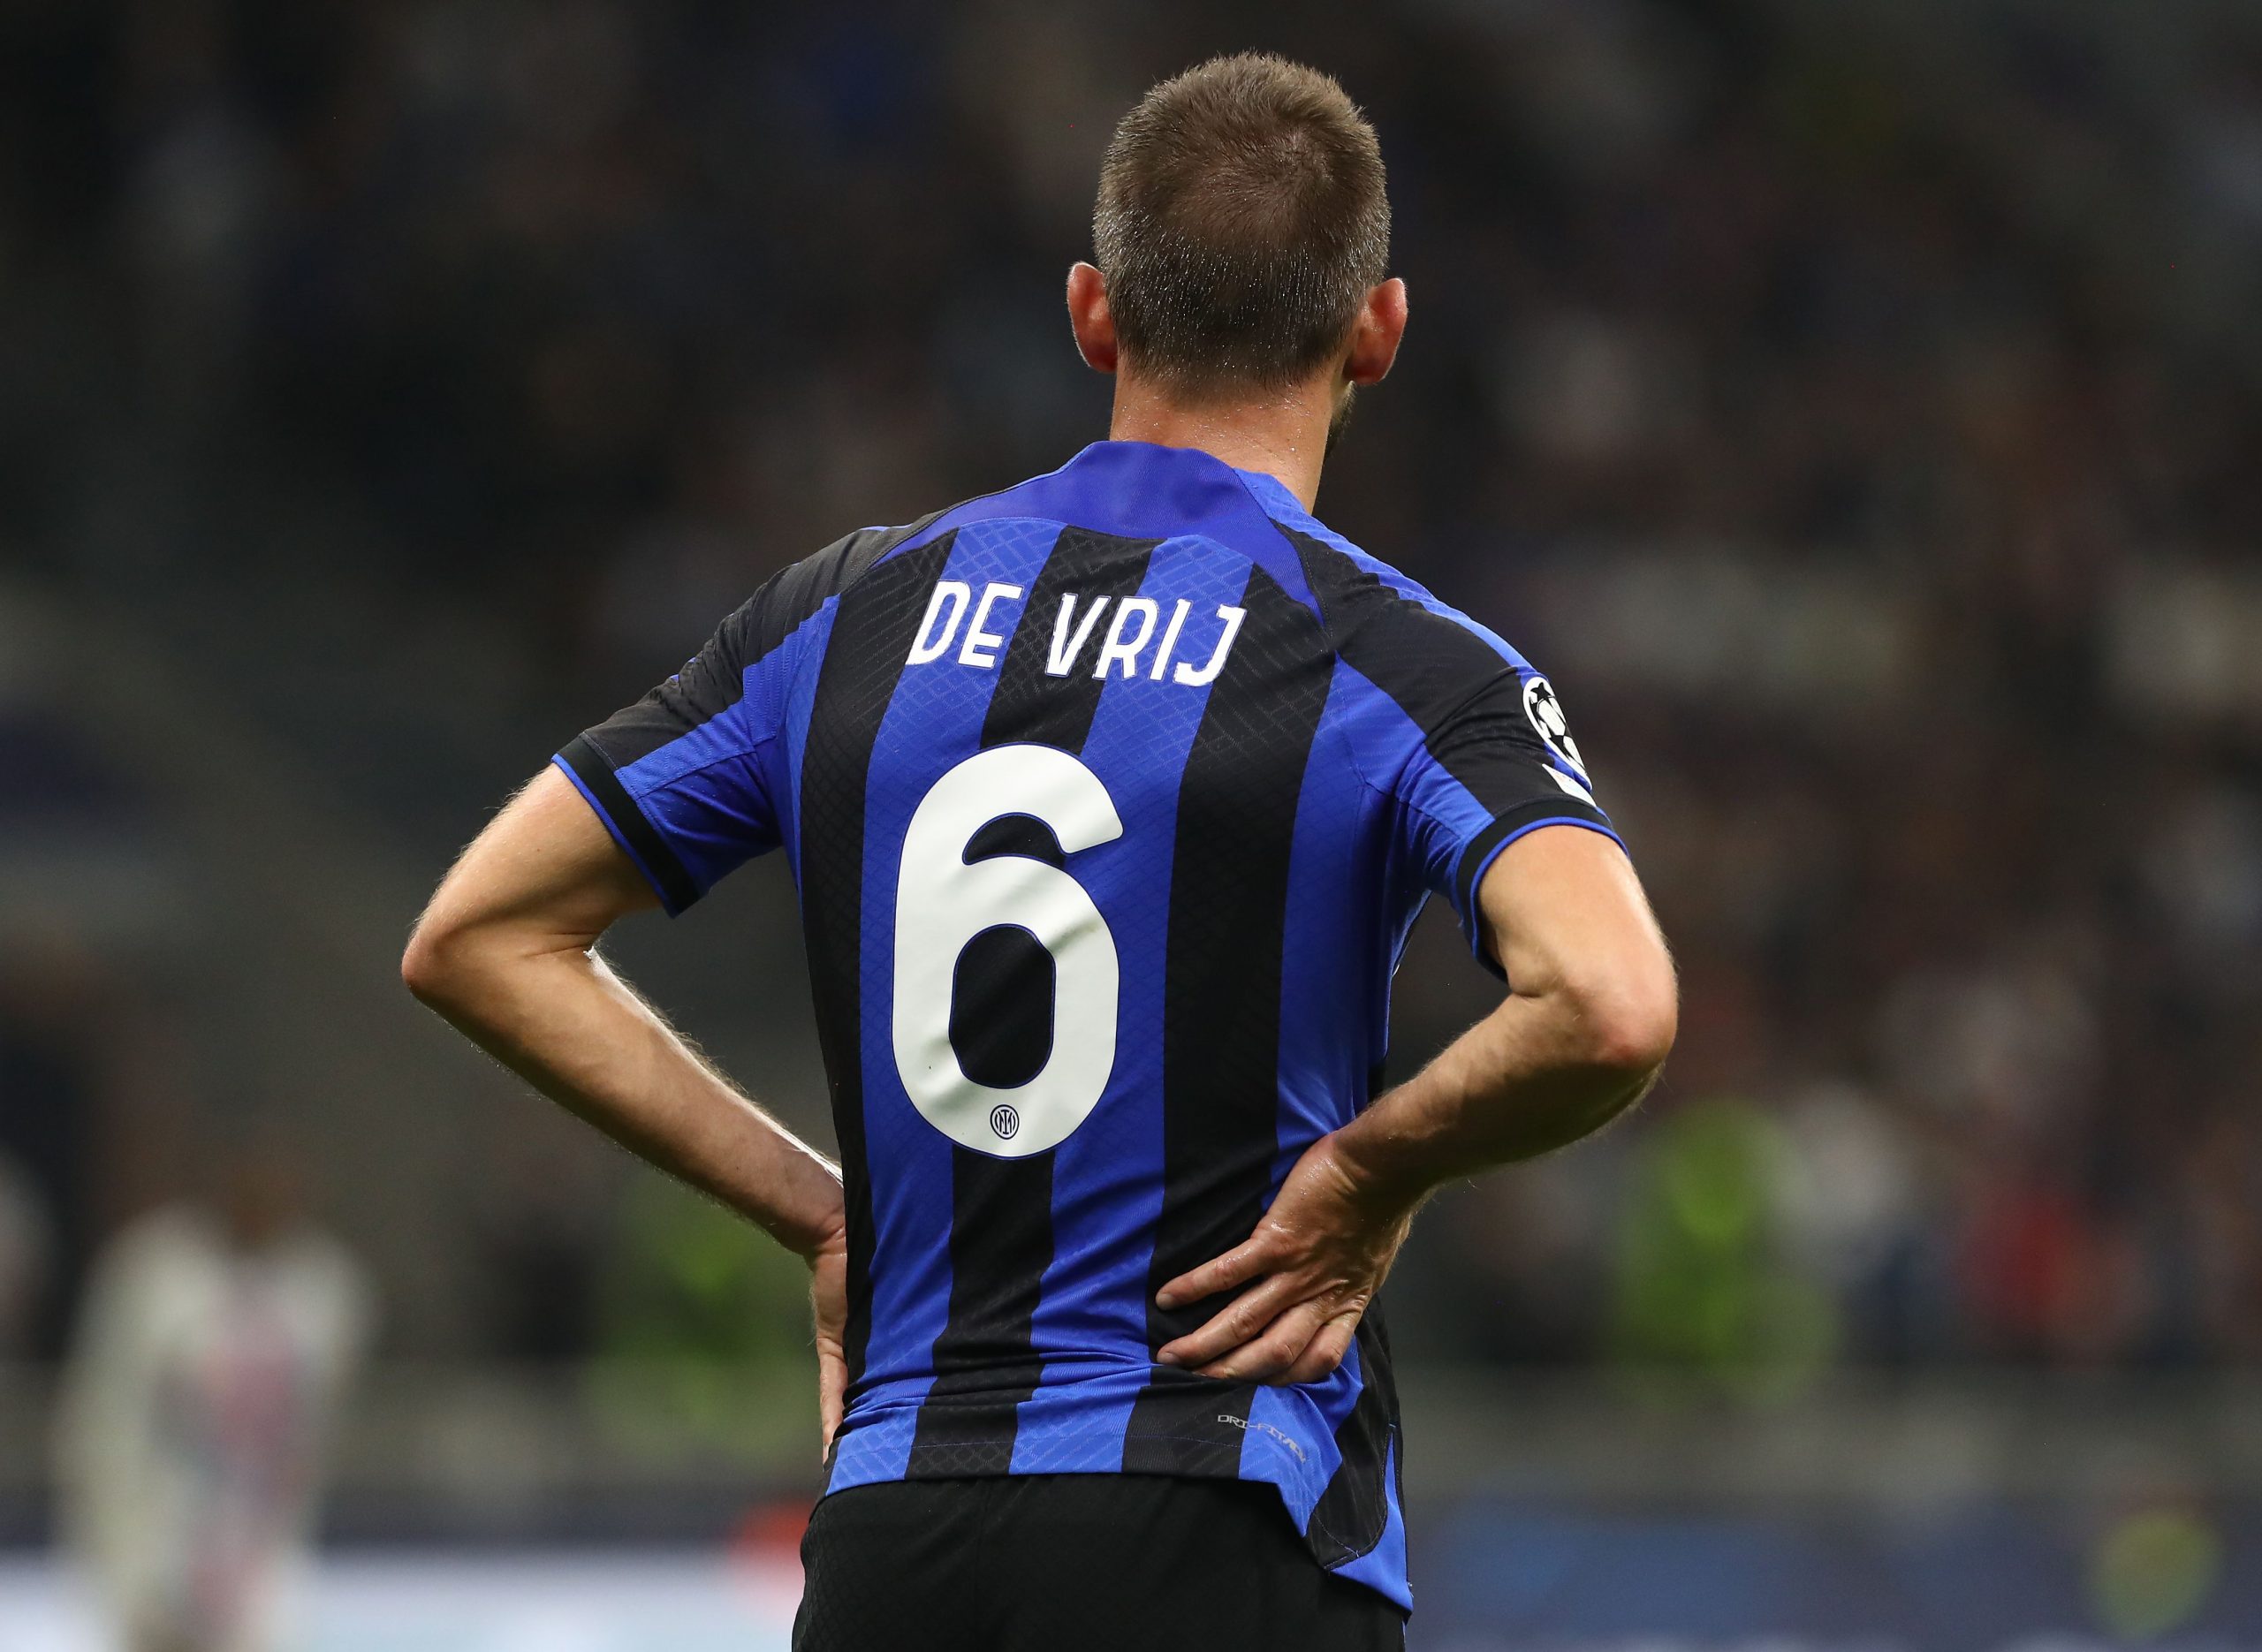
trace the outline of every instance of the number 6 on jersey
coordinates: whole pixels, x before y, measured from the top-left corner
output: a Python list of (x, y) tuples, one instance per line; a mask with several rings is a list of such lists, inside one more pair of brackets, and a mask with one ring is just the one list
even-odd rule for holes
[[(905, 836), (897, 894), (892, 1036), (899, 1072), (909, 1098), (923, 1117), (955, 1142), (994, 1156), (1023, 1157), (1053, 1148), (1083, 1122), (1103, 1095), (1114, 1063), (1120, 967), (1113, 936), (1089, 892), (1065, 870), (1027, 854), (999, 853), (968, 862), (967, 849), (980, 829), (1005, 816), (1028, 815), (1050, 829), (1065, 856), (1114, 840), (1124, 831), (1115, 806), (1097, 777), (1077, 758), (1055, 747), (1022, 744), (986, 749), (945, 772), (918, 804)], [(1029, 1081), (1010, 1089), (985, 1086), (967, 1076), (949, 1034), (959, 957), (977, 935), (997, 927), (1020, 928), (1043, 945), (1054, 961), (1055, 995), (1052, 1043), (1044, 1065)]]

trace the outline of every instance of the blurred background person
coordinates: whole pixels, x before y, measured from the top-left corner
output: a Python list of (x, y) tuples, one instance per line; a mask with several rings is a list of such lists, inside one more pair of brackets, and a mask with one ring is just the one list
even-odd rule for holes
[(210, 1199), (162, 1206), (121, 1231), (98, 1259), (76, 1334), (57, 1423), (58, 1475), (76, 1550), (122, 1652), (260, 1652), (285, 1643), (298, 1604), (331, 1425), (369, 1334), (370, 1297), (358, 1263), (308, 1217), (301, 1165), (277, 1139), (256, 1136), (215, 1147)]

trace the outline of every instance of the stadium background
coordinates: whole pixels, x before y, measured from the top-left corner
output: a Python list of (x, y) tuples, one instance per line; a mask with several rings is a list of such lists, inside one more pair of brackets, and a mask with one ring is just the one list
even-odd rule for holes
[[(488, 807), (569, 734), (667, 671), (763, 577), (834, 536), (1047, 469), (1104, 430), (1106, 388), (1074, 361), (1059, 307), (1108, 126), (1149, 80), (1214, 51), (1263, 44), (1336, 72), (1381, 128), (1416, 318), (1400, 368), (1363, 403), (1321, 498), (1329, 520), (1506, 633), (1555, 678), (1681, 959), (1684, 1029), (1667, 1080), (1640, 1118), (1590, 1144), (1439, 1199), (1389, 1295), (1408, 1380), (1419, 1648), (2262, 1644), (2262, 14), (2250, 4), (2089, 0), (1413, 0), (1353, 10), (1229, 4), (416, 3), (8, 0), (0, 36), (0, 1648), (76, 1645), (49, 1551), (46, 1402), (89, 1255), (132, 1213), (194, 1187), (217, 1142), (287, 1134), (383, 1297), (383, 1333), (340, 1447), (323, 1645), (536, 1648), (753, 1644), (790, 1593), (790, 1540), (813, 1476), (799, 1269), (482, 1068), (399, 990), (394, 959), (420, 897)], [(798, 1126), (825, 1134), (788, 884), (778, 863), (748, 870), (679, 925), (632, 924), (617, 954), (722, 1060)], [(1433, 913), (1400, 981), (1397, 1051), (1409, 1065), (1483, 1008), (1488, 986)]]

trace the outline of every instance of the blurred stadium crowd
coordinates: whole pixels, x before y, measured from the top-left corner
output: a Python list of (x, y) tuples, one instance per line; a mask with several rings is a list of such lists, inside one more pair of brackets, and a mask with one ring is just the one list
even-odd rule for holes
[[(88, 647), (151, 637), (211, 716), (287, 749), (305, 785), (430, 873), (490, 800), (571, 732), (664, 673), (765, 575), (855, 525), (908, 517), (1051, 466), (1104, 430), (1105, 388), (1075, 364), (1059, 307), (1107, 126), (1149, 79), (1214, 50), (1264, 42), (1334, 69), (1382, 131), (1416, 319), (1401, 369), (1361, 408), (1320, 501), (1331, 522), (1506, 633), (1552, 674), (1677, 946), (1687, 1003), (1674, 1066), (1643, 1116), (1595, 1144), (1442, 1200), (1394, 1286), (1405, 1340), (1471, 1360), (1685, 1364), (1729, 1383), (1775, 1382), (1837, 1361), (2128, 1365), (2250, 1360), (2262, 1344), (2262, 19), (2234, 7), (1851, 6), (1822, 39), (1792, 4), (1409, 1), (1380, 16), (1226, 4), (745, 7), (691, 1), (357, 4), (340, 0), (19, 0), (0, 11), (0, 549), (11, 597), (44, 591), (106, 618)], [(0, 1284), (17, 1351), (51, 1354), (94, 1238), (150, 1185), (194, 1045), (184, 982), (226, 962), (53, 900), (54, 868), (103, 845), (163, 889), (168, 807), (99, 739), (104, 655), (1, 673), (0, 886), (23, 895), (0, 985)], [(463, 1228), (492, 1278), (526, 1282), (475, 1351), (566, 1359), (619, 1337), (637, 1269), (787, 1307), (763, 1318), (685, 1310), (730, 1358), (749, 1333), (793, 1344), (793, 1281), (701, 1222), (649, 1204), (594, 1147), (469, 1128)], [(1401, 1050), (1411, 1059), (1475, 1011), (1483, 981), (1433, 934), (1400, 978)], [(753, 1027), (806, 1041), (784, 1009), (753, 1002)]]

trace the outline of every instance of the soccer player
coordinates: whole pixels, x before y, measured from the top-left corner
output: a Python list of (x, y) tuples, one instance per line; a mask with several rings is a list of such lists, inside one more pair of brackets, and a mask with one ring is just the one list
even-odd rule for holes
[[(1508, 645), (1311, 515), (1324, 458), (1356, 387), (1385, 375), (1408, 319), (1406, 288), (1387, 276), (1388, 206), (1376, 134), (1330, 78), (1266, 56), (1214, 60), (1152, 89), (1108, 147), (1093, 227), (1097, 259), (1069, 272), (1069, 319), (1084, 360), (1116, 379), (1111, 435), (1051, 473), (900, 527), (862, 528), (768, 582), (673, 678), (570, 745), (474, 841), (433, 898), (404, 959), (415, 992), (546, 1093), (805, 1254), (813, 1269), (828, 1490), (811, 1519), (797, 1646), (808, 1649), (1399, 1647), (1408, 1605), (1394, 1388), (1374, 1298), (1424, 1195), (1443, 1183), (1593, 1131), (1645, 1089), (1672, 1042), (1676, 996), (1666, 950), (1550, 686)], [(837, 1170), (699, 1059), (592, 950), (613, 921), (654, 903), (679, 912), (745, 859), (782, 846), (796, 877), (841, 1162)], [(1431, 893), (1447, 899), (1507, 997), (1412, 1080), (1379, 1095), (1392, 971), (1416, 912)]]

